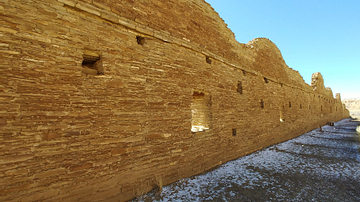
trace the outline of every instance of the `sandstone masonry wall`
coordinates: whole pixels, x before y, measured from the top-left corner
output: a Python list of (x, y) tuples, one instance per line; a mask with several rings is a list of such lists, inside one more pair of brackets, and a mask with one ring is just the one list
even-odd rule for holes
[(159, 181), (167, 184), (188, 176), (195, 175), (228, 161), (268, 146), (297, 136), (329, 121), (336, 121), (350, 116), (340, 99), (334, 99), (331, 90), (324, 88), (322, 74), (314, 74), (311, 87), (305, 83), (299, 73), (287, 66), (275, 44), (264, 38), (256, 39), (246, 44), (240, 44), (217, 13), (204, 0), (156, 0), (146, 1), (121, 0), (40, 0), (36, 1), (20, 0), (0, 0), (1, 21), (0, 30), (0, 137), (1, 141), (0, 160), (0, 201), (125, 201), (155, 188)]

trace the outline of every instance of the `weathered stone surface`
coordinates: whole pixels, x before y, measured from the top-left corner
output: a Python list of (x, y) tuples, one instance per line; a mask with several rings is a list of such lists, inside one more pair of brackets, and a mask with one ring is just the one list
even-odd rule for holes
[[(122, 201), (130, 199), (155, 187), (156, 176), (161, 177), (164, 185), (187, 176), (195, 175), (225, 162), (265, 147), (294, 137), (328, 122), (348, 117), (349, 113), (338, 96), (334, 99), (331, 90), (325, 89), (321, 75), (317, 74), (312, 87), (305, 83), (298, 72), (288, 67), (275, 44), (265, 38), (255, 39), (247, 44), (239, 44), (218, 14), (204, 0), (189, 0), (179, 1), (155, 0), (151, 3), (143, 1), (117, 0), (76, 1), (70, 0), (42, 0), (35, 3), (31, 1), (0, 1), (2, 17), (0, 51), (1, 55), (0, 72), (0, 176), (1, 182), (0, 201)], [(145, 42), (138, 45), (140, 36)]]

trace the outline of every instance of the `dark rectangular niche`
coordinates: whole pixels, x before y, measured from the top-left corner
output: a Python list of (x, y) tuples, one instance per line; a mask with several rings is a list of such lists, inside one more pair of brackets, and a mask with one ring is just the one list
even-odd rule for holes
[(236, 129), (232, 129), (232, 136), (236, 136), (237, 134), (236, 133)]
[(237, 91), (239, 94), (243, 94), (242, 82), (240, 81), (238, 81), (237, 87)]
[(143, 46), (144, 45), (146, 40), (145, 37), (140, 36), (136, 36), (137, 44)]
[(234, 129), (236, 128), (232, 129), (232, 134), (235, 138), (236, 134), (236, 129)]
[(104, 73), (103, 65), (100, 54), (96, 53), (98, 52), (88, 50), (84, 50), (83, 57), (82, 65), (83, 69), (82, 71), (84, 74), (91, 75), (103, 75)]
[(206, 62), (209, 64), (213, 63), (212, 62), (211, 58), (208, 56), (206, 56)]

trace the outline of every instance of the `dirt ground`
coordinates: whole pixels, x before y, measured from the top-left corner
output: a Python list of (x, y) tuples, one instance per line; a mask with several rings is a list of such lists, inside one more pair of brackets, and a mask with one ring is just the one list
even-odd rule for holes
[(133, 201), (257, 201), (341, 201), (360, 201), (360, 152), (359, 135), (356, 131), (356, 127), (360, 124), (358, 120), (349, 118), (338, 122), (333, 126), (323, 126), (323, 133), (317, 129), (304, 134), (297, 138), (272, 146), (225, 164), (216, 169), (202, 175), (184, 179), (164, 187), (160, 194), (155, 190)]

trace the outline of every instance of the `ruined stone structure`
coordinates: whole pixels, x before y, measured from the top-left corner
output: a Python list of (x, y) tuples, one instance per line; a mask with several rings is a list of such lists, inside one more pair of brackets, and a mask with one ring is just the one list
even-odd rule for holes
[(324, 87), (322, 76), (318, 73), (314, 74), (311, 86), (305, 83), (299, 73), (286, 65), (279, 50), (270, 40), (263, 38), (255, 39), (246, 44), (238, 43), (221, 18), (204, 0), (63, 0), (1, 0), (0, 49), (0, 123), (1, 145), (0, 176), (1, 182), (0, 201), (124, 201), (146, 192), (162, 184), (167, 184), (188, 176), (195, 175), (228, 161), (268, 146), (297, 136), (329, 121), (336, 121), (350, 116), (339, 98), (334, 100), (332, 91)]

